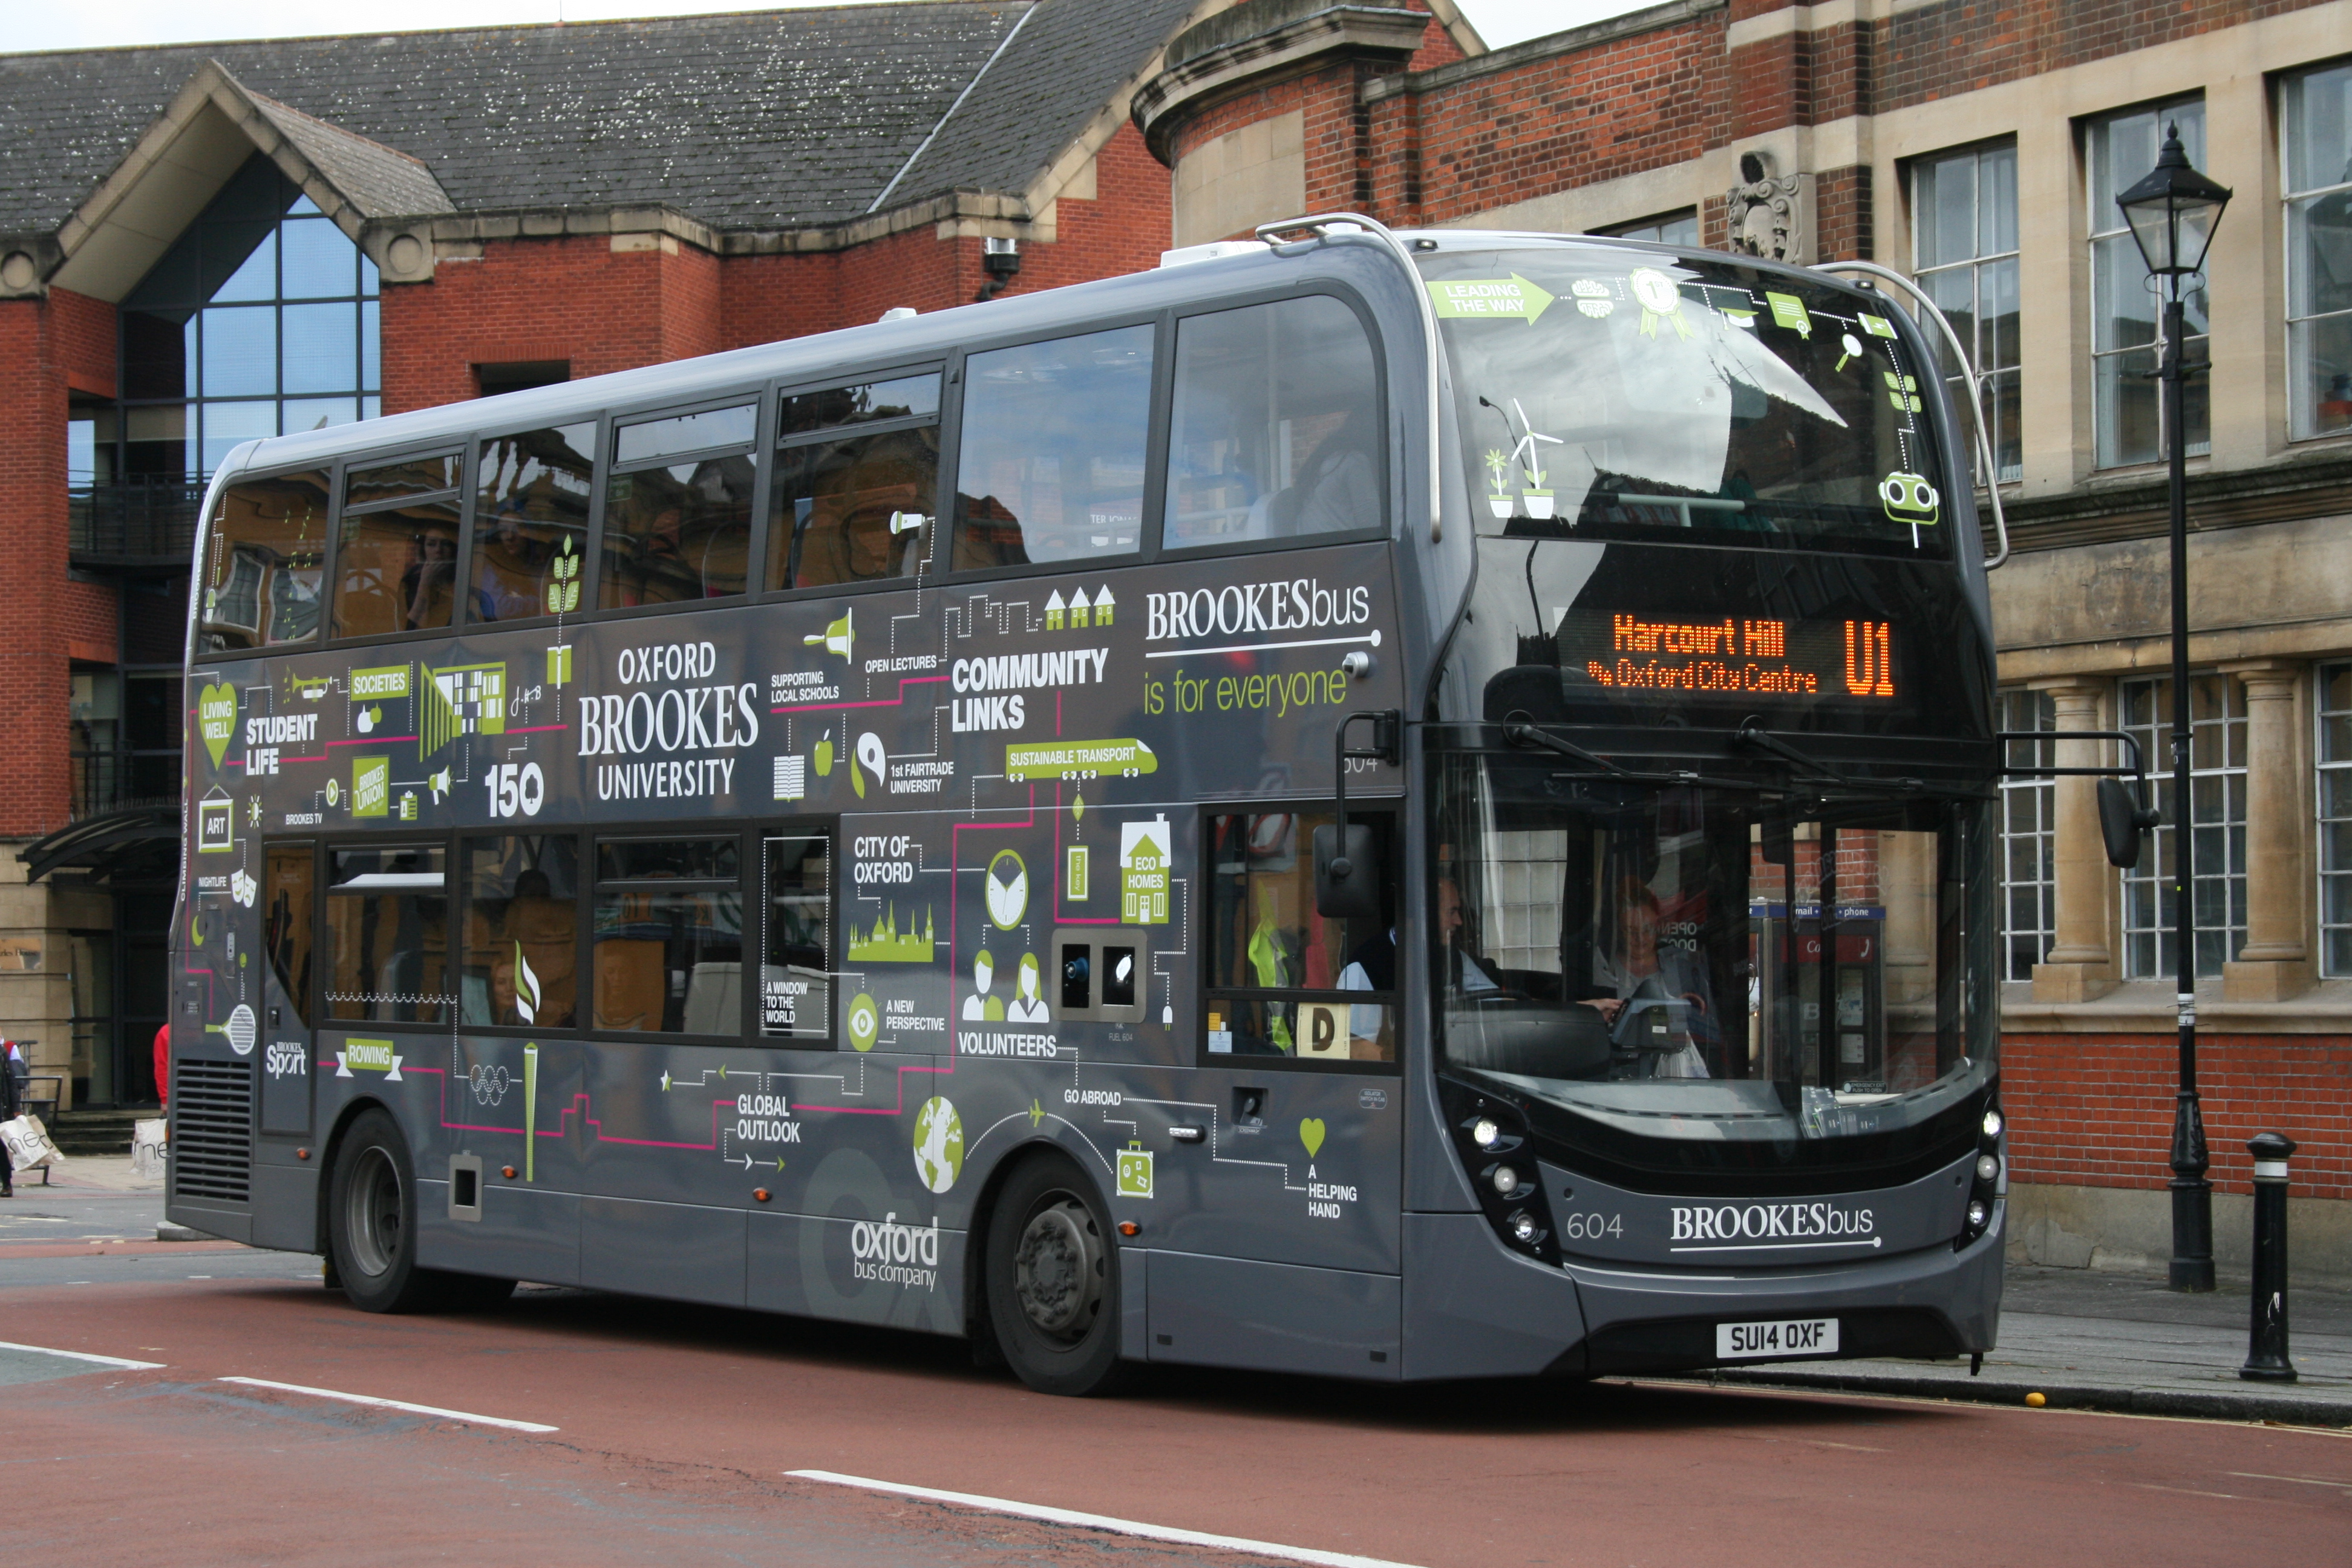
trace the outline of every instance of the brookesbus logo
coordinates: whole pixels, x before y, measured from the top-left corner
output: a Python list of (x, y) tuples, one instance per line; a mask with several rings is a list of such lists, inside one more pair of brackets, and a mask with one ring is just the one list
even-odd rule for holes
[(1146, 595), (1147, 642), (1220, 636), (1341, 628), (1369, 624), (1371, 618), (1369, 586), (1324, 585), (1316, 578), (1227, 585), (1218, 590), (1204, 589)]
[(1675, 1206), (1671, 1207), (1671, 1241), (1767, 1242), (1784, 1240), (1791, 1245), (1835, 1239), (1875, 1244), (1874, 1210), (1843, 1208), (1827, 1202)]

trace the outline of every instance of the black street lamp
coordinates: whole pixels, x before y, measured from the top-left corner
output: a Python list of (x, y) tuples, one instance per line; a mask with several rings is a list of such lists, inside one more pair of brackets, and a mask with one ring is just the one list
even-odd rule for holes
[(2169, 479), (2174, 883), (2179, 1035), (2176, 1109), (2170, 1152), (2173, 1242), (2168, 1283), (2176, 1290), (2210, 1291), (2215, 1288), (2208, 1149), (2197, 1088), (2190, 720), (2186, 555), (2184, 279), (2200, 271), (2214, 229), (2232, 193), (2189, 166), (2176, 125), (2168, 127), (2154, 171), (2116, 197), (2150, 274), (2164, 279), (2161, 380)]

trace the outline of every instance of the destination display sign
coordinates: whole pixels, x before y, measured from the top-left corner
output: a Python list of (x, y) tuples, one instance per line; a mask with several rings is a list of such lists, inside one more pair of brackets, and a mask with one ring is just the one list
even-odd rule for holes
[(1555, 635), (1567, 687), (1639, 694), (1645, 691), (1871, 703), (1890, 701), (1899, 696), (1893, 622), (1869, 619), (1779, 619), (1739, 616), (1685, 618), (1664, 613), (1578, 606), (1561, 615)]

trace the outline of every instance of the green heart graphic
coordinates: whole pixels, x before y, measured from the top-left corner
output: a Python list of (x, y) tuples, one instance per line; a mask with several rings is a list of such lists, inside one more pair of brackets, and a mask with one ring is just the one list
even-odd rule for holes
[(1301, 1141), (1311, 1159), (1318, 1154), (1325, 1140), (1327, 1129), (1323, 1120), (1314, 1118), (1303, 1119), (1299, 1128)]
[(236, 725), (236, 698), (235, 689), (228, 685), (215, 683), (201, 689), (197, 694), (199, 728), (215, 769), (219, 769)]

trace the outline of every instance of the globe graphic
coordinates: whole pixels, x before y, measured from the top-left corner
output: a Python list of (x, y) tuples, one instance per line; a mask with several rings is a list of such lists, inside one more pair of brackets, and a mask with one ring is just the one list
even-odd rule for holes
[(916, 1115), (913, 1140), (913, 1153), (918, 1174), (930, 1192), (942, 1194), (950, 1189), (960, 1174), (964, 1152), (963, 1130), (956, 1108), (943, 1097), (932, 1097), (920, 1107)]

